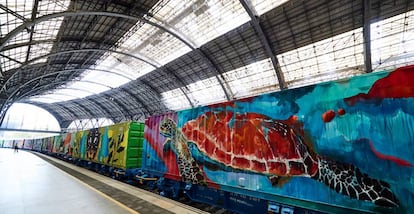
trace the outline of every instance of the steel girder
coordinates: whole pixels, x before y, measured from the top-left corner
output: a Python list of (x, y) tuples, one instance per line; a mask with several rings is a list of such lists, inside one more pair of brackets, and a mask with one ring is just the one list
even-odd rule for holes
[(365, 72), (372, 72), (372, 68), (371, 49), (371, 28), (370, 24), (371, 8), (371, 0), (362, 0), (363, 2), (363, 38), (364, 42), (363, 44), (364, 56), (364, 60)]
[(274, 53), (273, 52), (267, 37), (264, 32), (260, 24), (259, 16), (252, 6), (250, 4), (252, 3), (248, 0), (239, 0), (251, 19), (251, 22), (254, 28), (256, 33), (259, 38), (262, 45), (266, 53), (271, 60), (274, 69), (278, 80), (279, 87), (282, 91), (283, 90), (287, 88), (279, 63), (276, 57), (276, 54)]
[[(178, 33), (169, 28), (151, 21), (147, 19), (140, 17), (135, 17), (123, 14), (109, 12), (97, 11), (78, 11), (74, 12), (70, 11), (65, 11), (67, 12), (63, 12), (46, 15), (38, 18), (34, 20), (28, 21), (16, 28), (0, 40), (0, 51), (2, 50), (7, 42), (25, 28), (47, 20), (60, 17), (73, 16), (93, 15), (100, 16), (106, 16), (123, 18), (132, 20), (137, 21), (142, 21), (145, 23), (149, 24), (166, 32), (173, 36), (182, 42), (193, 50), (196, 50), (195, 46), (189, 41)], [(223, 75), (219, 71), (209, 59), (202, 53), (202, 58), (206, 60), (209, 67), (213, 68), (218, 75)], [(218, 80), (225, 94), (229, 99), (229, 92), (227, 92), (221, 80), (217, 77)], [(181, 86), (185, 88), (185, 85)], [(225, 79), (222, 77), (223, 81)], [(192, 102), (189, 100), (190, 104)]]

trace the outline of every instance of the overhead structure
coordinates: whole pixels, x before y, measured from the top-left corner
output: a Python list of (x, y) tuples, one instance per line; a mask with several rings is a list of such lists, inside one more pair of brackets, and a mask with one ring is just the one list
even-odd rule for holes
[(71, 123), (84, 124), (86, 120), (107, 118), (114, 122), (133, 120), (142, 120), (149, 115), (210, 104), (333, 80), (414, 63), (414, 2), (407, 0), (364, 0), (352, 1), (250, 0), (230, 1), (208, 0), (51, 0), (19, 0), (0, 2), (0, 120), (3, 121), (5, 113), (14, 102), (29, 103), (44, 108), (56, 117), (62, 128), (67, 128)]

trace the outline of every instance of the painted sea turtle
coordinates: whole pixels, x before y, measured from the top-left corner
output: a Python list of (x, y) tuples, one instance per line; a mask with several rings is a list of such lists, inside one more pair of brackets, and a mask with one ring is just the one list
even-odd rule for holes
[(187, 143), (187, 139), (183, 136), (181, 132), (177, 130), (176, 124), (172, 119), (167, 118), (161, 121), (160, 128), (160, 134), (166, 137), (166, 141), (163, 147), (164, 153), (171, 149), (177, 156), (177, 161), (179, 172), (183, 182), (188, 182), (194, 183), (196, 184), (207, 185), (202, 169), (198, 165), (190, 153)]
[[(303, 136), (295, 126), (296, 122), (292, 118), (288, 120), (277, 120), (255, 113), (236, 113), (224, 111), (218, 112), (207, 112), (195, 119), (184, 124), (180, 131), (172, 120), (166, 119), (161, 123), (160, 132), (165, 136), (172, 135), (171, 140), (164, 148), (173, 150), (179, 158), (179, 165), (183, 162), (195, 168), (195, 162), (208, 166), (212, 166), (224, 171), (241, 171), (247, 173), (260, 174), (268, 176), (272, 184), (292, 176), (309, 177), (325, 184), (339, 193), (361, 200), (371, 201), (380, 206), (394, 207), (399, 205), (398, 200), (392, 192), (389, 184), (383, 181), (371, 178), (352, 165), (338, 162), (323, 157), (313, 152), (311, 145), (306, 143)], [(180, 167), (181, 176), (190, 178), (196, 176), (189, 173), (182, 173)], [(198, 169), (195, 173), (199, 173), (202, 169)], [(195, 180), (193, 179), (183, 178), (183, 180)], [(169, 127), (165, 128), (167, 123)]]

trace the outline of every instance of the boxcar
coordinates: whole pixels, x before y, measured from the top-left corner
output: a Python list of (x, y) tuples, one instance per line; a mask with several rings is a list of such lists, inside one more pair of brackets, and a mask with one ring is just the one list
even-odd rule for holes
[(143, 162), (144, 172), (163, 177), (164, 194), (176, 194), (176, 188), (183, 188), (187, 194), (195, 200), (221, 205), (229, 209), (246, 213), (271, 212), (280, 208), (278, 203), (328, 212), (352, 212), (414, 213), (413, 197), (414, 151), (414, 66), (408, 66), (391, 71), (387, 71), (358, 76), (349, 79), (282, 91), (239, 100), (154, 116), (147, 118), (145, 132), (145, 149), (147, 153)]

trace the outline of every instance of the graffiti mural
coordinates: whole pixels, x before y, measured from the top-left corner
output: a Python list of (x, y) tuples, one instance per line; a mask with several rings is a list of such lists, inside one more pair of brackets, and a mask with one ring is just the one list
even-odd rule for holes
[(111, 131), (108, 135), (109, 152), (108, 155), (107, 162), (111, 165), (115, 166), (116, 167), (120, 167), (125, 166), (126, 162), (126, 150), (128, 142), (128, 124), (123, 123), (125, 124), (118, 124), (111, 127)]
[(69, 133), (62, 135), (63, 137), (62, 136), (63, 142), (63, 154), (68, 155), (72, 155), (71, 138), (72, 137), (71, 133)]
[(76, 158), (80, 158), (81, 154), (80, 153), (80, 146), (82, 138), (83, 132), (79, 131), (80, 132), (72, 133), (73, 138), (72, 136), (73, 141), (72, 152), (72, 156)]
[(127, 155), (128, 134), (131, 123), (122, 123), (120, 124), (116, 124), (111, 126), (76, 132), (71, 134), (71, 137), (65, 136), (63, 146), (67, 152), (71, 151), (73, 157), (76, 158), (82, 159), (117, 167), (125, 168), (126, 164)]
[(338, 82), (332, 82), (248, 98), (241, 100), (192, 109), (148, 118), (145, 133), (146, 146), (154, 155), (147, 157), (145, 165), (164, 171), (166, 177), (203, 185), (216, 185), (220, 188), (242, 193), (246, 190), (316, 202), (369, 211), (376, 211), (383, 209), (394, 212), (414, 213), (414, 184), (412, 180), (414, 173), (414, 103), (414, 65), (387, 72), (381, 72), (356, 77)]
[(100, 137), (101, 135), (98, 129), (91, 129), (88, 134), (87, 136), (86, 147), (86, 158), (90, 160), (94, 160), (96, 157), (98, 151), (98, 147), (100, 142)]

